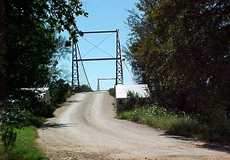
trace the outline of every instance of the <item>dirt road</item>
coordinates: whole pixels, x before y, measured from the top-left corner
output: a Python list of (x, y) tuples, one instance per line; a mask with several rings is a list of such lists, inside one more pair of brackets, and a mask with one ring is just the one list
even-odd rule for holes
[(193, 160), (206, 159), (215, 160), (230, 159), (230, 155), (228, 150), (220, 151), (208, 148), (206, 144), (185, 139), (178, 137), (165, 135), (164, 132), (145, 126), (122, 120), (115, 119), (114, 99), (106, 92), (95, 92), (93, 93), (80, 93), (73, 96), (60, 108), (55, 113), (56, 118), (49, 119), (46, 125), (39, 130), (39, 137), (38, 142), (47, 155), (52, 160), (105, 160), (122, 159), (120, 160), (133, 159), (138, 160), (145, 159), (164, 160), (168, 159), (173, 160)]

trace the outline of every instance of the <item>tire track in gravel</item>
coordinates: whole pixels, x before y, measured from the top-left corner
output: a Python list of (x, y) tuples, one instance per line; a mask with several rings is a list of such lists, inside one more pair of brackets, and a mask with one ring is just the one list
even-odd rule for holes
[(106, 92), (91, 92), (89, 93), (78, 93), (69, 98), (63, 106), (55, 111), (55, 118), (49, 119), (45, 125), (38, 131), (39, 135), (38, 144), (51, 160), (116, 160), (120, 159), (123, 160), (139, 160), (143, 159), (172, 160), (219, 160), (230, 159), (230, 154), (226, 151), (219, 151), (208, 149), (203, 147), (205, 144), (201, 142), (189, 140), (181, 140), (178, 136), (178, 138), (167, 136), (161, 131), (142, 125), (122, 120), (115, 119), (114, 99)]

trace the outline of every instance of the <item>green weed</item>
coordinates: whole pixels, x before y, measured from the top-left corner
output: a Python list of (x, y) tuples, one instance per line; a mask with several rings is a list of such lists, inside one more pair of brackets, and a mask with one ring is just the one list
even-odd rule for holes
[(133, 121), (139, 123), (148, 125), (152, 127), (161, 129), (167, 131), (167, 133), (175, 134), (179, 135), (190, 136), (194, 135), (192, 131), (195, 131), (196, 125), (197, 127), (198, 122), (187, 115), (180, 113), (182, 114), (178, 114), (171, 112), (170, 112), (163, 108), (154, 106), (155, 107), (145, 107), (137, 108), (127, 111), (122, 112), (118, 114), (118, 118)]
[(17, 138), (15, 143), (13, 147), (9, 152), (8, 154), (4, 153), (4, 149), (3, 144), (0, 143), (0, 154), (5, 156), (0, 157), (0, 158), (8, 160), (45, 160), (48, 158), (45, 158), (42, 152), (37, 148), (36, 141), (37, 135), (36, 128), (32, 127), (24, 127), (26, 128), (18, 129), (17, 132)]

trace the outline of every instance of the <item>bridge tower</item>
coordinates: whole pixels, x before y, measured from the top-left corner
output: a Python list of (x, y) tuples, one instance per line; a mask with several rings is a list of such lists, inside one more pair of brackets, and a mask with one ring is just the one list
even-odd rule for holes
[(122, 53), (120, 41), (119, 35), (119, 31), (117, 28), (116, 33), (116, 85), (119, 84), (123, 84), (123, 73), (122, 58)]
[(86, 34), (100, 34), (111, 33), (115, 33), (116, 39), (115, 37), (116, 51), (116, 56), (113, 58), (92, 58), (82, 59), (81, 56), (79, 47), (78, 42), (72, 42), (72, 88), (74, 89), (78, 89), (80, 85), (80, 81), (79, 66), (79, 62), (88, 61), (108, 61), (115, 60), (116, 62), (116, 77), (115, 84), (123, 84), (123, 74), (122, 57), (122, 53), (120, 40), (119, 31), (117, 28), (117, 30), (105, 31), (98, 31), (82, 32), (82, 36), (84, 36)]
[(73, 43), (72, 41), (72, 87), (74, 90), (78, 88), (80, 86), (79, 71), (78, 57), (79, 53), (79, 48), (77, 43)]

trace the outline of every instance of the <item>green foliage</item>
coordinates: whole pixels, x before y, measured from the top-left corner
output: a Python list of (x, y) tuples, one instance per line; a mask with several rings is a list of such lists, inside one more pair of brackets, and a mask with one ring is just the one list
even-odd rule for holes
[(127, 95), (127, 99), (128, 99), (127, 105), (133, 107), (138, 106), (142, 106), (144, 103), (144, 98), (143, 98), (138, 95), (139, 94), (134, 92), (128, 91)]
[[(3, 143), (5, 147), (6, 152), (8, 152), (13, 148), (16, 138), (17, 132), (14, 131), (24, 126), (35, 125), (33, 126), (40, 127), (43, 123), (44, 121), (42, 117), (52, 117), (54, 112), (55, 108), (53, 104), (47, 104), (39, 99), (38, 96), (40, 94), (33, 91), (26, 91), (20, 90), (16, 92), (15, 91), (15, 95), (12, 95), (12, 100), (5, 106), (3, 112), (2, 112), (0, 121), (1, 123), (1, 133)], [(59, 96), (61, 96), (66, 97), (60, 94), (62, 91), (65, 95), (67, 90), (68, 92), (70, 89), (69, 85), (63, 85), (56, 85), (56, 87), (59, 87)], [(67, 87), (68, 88), (64, 88), (62, 87)], [(59, 82), (59, 84), (63, 84), (61, 83)], [(63, 89), (68, 89), (66, 90)]]
[(5, 152), (8, 153), (12, 148), (13, 147), (16, 140), (16, 138), (17, 134), (14, 127), (10, 126), (5, 126), (1, 128), (1, 139), (4, 145)]
[[(0, 103), (6, 101), (7, 99), (8, 94), (7, 91), (8, 90), (7, 85), (7, 62), (6, 64), (7, 60), (7, 23), (6, 19), (7, 19), (6, 1), (0, 1), (0, 8), (1, 12), (0, 17), (0, 49), (0, 76), (1, 74), (0, 83)], [(0, 106), (1, 108), (1, 103)]]
[(79, 31), (76, 24), (76, 18), (79, 16), (87, 16), (87, 13), (82, 8), (82, 3), (78, 0), (42, 0), (28, 0), (20, 1), (7, 0), (1, 1), (1, 5), (0, 30), (1, 35), (0, 40), (1, 49), (0, 54), (0, 67), (2, 77), (0, 80), (0, 99), (1, 101), (6, 99), (17, 89), (24, 87), (28, 88), (33, 87), (40, 87), (48, 84), (53, 72), (49, 66), (56, 65), (56, 57), (59, 50), (64, 46), (60, 43), (61, 39), (58, 34), (64, 31), (68, 31), (70, 39), (76, 41), (79, 34)]
[(154, 106), (152, 107), (140, 107), (132, 109), (133, 110), (126, 111), (119, 113), (119, 118), (124, 119), (130, 120), (136, 122), (149, 125), (150, 126), (156, 128), (162, 129), (166, 131), (171, 134), (174, 134), (186, 136), (192, 136), (193, 132), (197, 126), (198, 122), (187, 115), (180, 113), (181, 114), (176, 114), (172, 112), (170, 112), (165, 109), (161, 107), (158, 107)]
[(93, 90), (87, 85), (82, 85), (78, 88), (77, 89), (76, 91), (79, 92), (92, 92)]
[(115, 88), (110, 88), (108, 91), (111, 96), (115, 97)]
[(51, 103), (54, 105), (62, 103), (66, 100), (66, 98), (70, 96), (71, 94), (71, 89), (70, 85), (63, 80), (64, 79), (59, 79), (59, 80), (52, 82), (49, 87), (49, 91), (51, 99)]
[(24, 125), (26, 120), (25, 113), (25, 112), (20, 106), (16, 105), (8, 104), (9, 105), (5, 106), (4, 105), (5, 109), (1, 115), (0, 119), (1, 127), (1, 139), (4, 145), (5, 152), (8, 153), (12, 148), (16, 140), (16, 138), (17, 134), (15, 130), (18, 128), (20, 128)]
[[(15, 141), (17, 132), (15, 130), (25, 125), (32, 124), (38, 126), (42, 124), (41, 116), (50, 117), (55, 109), (54, 107), (38, 100), (37, 94), (21, 91), (21, 88), (35, 88), (47, 86), (53, 77), (57, 63), (56, 59), (63, 43), (58, 34), (64, 31), (68, 31), (70, 35), (70, 40), (76, 41), (78, 36), (79, 31), (76, 24), (76, 18), (81, 15), (87, 16), (87, 14), (82, 8), (81, 2), (77, 0), (42, 0), (29, 0), (19, 1), (8, 0), (0, 2), (1, 13), (0, 35), (4, 35), (0, 37), (1, 46), (0, 59), (1, 66), (0, 64), (2, 80), (0, 78), (0, 105), (2, 105), (2, 100), (10, 103), (3, 106), (3, 115), (1, 115), (2, 139), (7, 148), (12, 148)], [(62, 101), (60, 93), (58, 98), (53, 101)], [(18, 160), (22, 158), (14, 158)], [(23, 158), (27, 160), (31, 158)]]
[[(50, 113), (49, 116), (45, 115), (47, 116), (37, 115), (30, 112), (26, 112), (26, 122), (24, 126), (32, 126), (30, 125), (37, 127), (41, 127), (46, 120), (45, 118), (50, 117)], [(45, 113), (44, 110), (43, 113)], [(53, 111), (52, 114), (53, 116)]]
[(193, 0), (166, 1), (162, 0), (140, 0), (137, 4), (138, 12), (131, 12), (128, 22), (131, 28), (131, 34), (127, 51), (127, 57), (129, 58), (138, 81), (148, 84), (151, 92), (153, 102), (165, 107), (170, 108), (176, 111), (184, 111), (188, 113), (199, 113), (202, 118), (207, 122), (213, 123), (217, 122), (221, 123), (229, 119), (230, 103), (230, 81), (229, 77), (230, 57), (230, 52), (229, 48), (230, 44), (229, 28), (230, 16), (227, 11), (230, 4), (229, 0), (221, 0), (211, 1), (207, 0), (194, 2)]
[(141, 97), (138, 95), (139, 94), (134, 92), (128, 91), (127, 95), (127, 99), (121, 99), (117, 101), (117, 111), (118, 113), (122, 111), (129, 110), (133, 108), (137, 108), (141, 106), (143, 106), (143, 105), (148, 103), (148, 99), (146, 98)]
[[(52, 104), (47, 104), (43, 102), (41, 102), (35, 107), (38, 107), (34, 110), (38, 112), (33, 113), (34, 115), (40, 117), (44, 117), (48, 118), (53, 117), (53, 113), (55, 110), (56, 109), (54, 105)], [(30, 117), (33, 115), (29, 116)], [(31, 120), (33, 120), (32, 118)]]
[[(38, 149), (36, 145), (36, 141), (37, 137), (36, 128), (32, 127), (25, 127), (19, 130), (17, 129), (13, 130), (17, 133), (17, 137), (15, 143), (15, 144), (8, 153), (8, 155), (5, 155), (4, 159), (15, 160), (45, 160), (48, 158), (45, 158), (42, 152)], [(2, 148), (1, 144), (0, 146), (0, 150)]]
[(210, 126), (209, 124), (201, 122), (197, 118), (197, 116), (189, 116), (189, 115), (182, 112), (179, 113), (171, 112), (162, 107), (152, 106), (147, 106), (145, 107), (140, 107), (134, 108), (130, 110), (123, 111), (118, 114), (118, 118), (133, 121), (138, 123), (145, 124), (152, 127), (164, 130), (166, 134), (170, 134), (183, 136), (196, 138), (211, 141), (224, 143), (228, 144), (230, 141), (229, 135), (230, 133), (230, 128), (229, 121), (215, 126)]
[(41, 93), (33, 91), (21, 91), (20, 89), (19, 93), (18, 91), (14, 97), (14, 101), (16, 101), (12, 104), (15, 105), (21, 106), (21, 108), (24, 108), (27, 112), (27, 117), (29, 118), (34, 116), (41, 117), (51, 117), (53, 116), (53, 112), (55, 109), (55, 107), (51, 104), (47, 104), (49, 103), (42, 101), (43, 100), (39, 99), (39, 96)]
[(15, 126), (21, 127), (25, 124), (26, 120), (26, 112), (24, 108), (18, 104), (14, 104), (11, 103), (7, 104), (7, 106), (3, 106), (6, 108), (2, 111), (0, 121), (1, 122), (1, 126), (10, 126), (17, 127)]
[(46, 86), (49, 82), (53, 75), (54, 71), (52, 70), (57, 64), (56, 58), (60, 53), (61, 48), (65, 47), (63, 40), (58, 34), (66, 30), (70, 35), (70, 40), (76, 40), (79, 32), (75, 22), (76, 18), (81, 15), (87, 16), (87, 12), (83, 11), (81, 2), (77, 0), (51, 0), (53, 1), (46, 0), (42, 1), (38, 0), (14, 1), (8, 0), (10, 1), (6, 1), (5, 8), (7, 12), (7, 41), (5, 42), (8, 48), (7, 51), (6, 62), (5, 62), (7, 69), (7, 86), (10, 92), (7, 94), (14, 94), (15, 90), (22, 88), (33, 88)]

